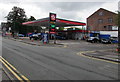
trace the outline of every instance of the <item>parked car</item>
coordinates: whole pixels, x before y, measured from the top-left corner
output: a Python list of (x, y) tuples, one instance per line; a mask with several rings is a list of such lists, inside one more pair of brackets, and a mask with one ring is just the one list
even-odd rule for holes
[(38, 34), (31, 34), (29, 35), (30, 41), (32, 39), (36, 40), (39, 39)]
[(34, 33), (27, 33), (26, 37), (27, 36), (28, 37)]
[(107, 44), (111, 44), (111, 39), (107, 39), (103, 38), (105, 39), (101, 39), (101, 43)]
[(17, 35), (20, 37), (24, 37), (26, 35), (20, 34)]
[(97, 37), (89, 37), (87, 40), (87, 42), (93, 42), (91, 43), (95, 42), (93, 43), (98, 42), (99, 42), (99, 38)]
[(61, 40), (65, 40), (66, 38), (62, 36), (56, 36), (56, 39)]
[(112, 43), (118, 43), (118, 38), (116, 37), (112, 37), (110, 38)]

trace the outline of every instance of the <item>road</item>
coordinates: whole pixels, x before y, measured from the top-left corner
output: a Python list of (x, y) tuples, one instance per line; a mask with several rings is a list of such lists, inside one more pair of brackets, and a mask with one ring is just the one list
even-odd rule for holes
[[(25, 76), (30, 80), (113, 80), (118, 79), (118, 65), (116, 64), (103, 61), (95, 60), (81, 56), (75, 54), (78, 52), (78, 51), (70, 49), (71, 48), (51, 47), (43, 46), (39, 46), (31, 45), (20, 42), (15, 41), (7, 39), (3, 39), (2, 42), (2, 57), (4, 58), (15, 67)], [(82, 48), (78, 50), (82, 50)]]

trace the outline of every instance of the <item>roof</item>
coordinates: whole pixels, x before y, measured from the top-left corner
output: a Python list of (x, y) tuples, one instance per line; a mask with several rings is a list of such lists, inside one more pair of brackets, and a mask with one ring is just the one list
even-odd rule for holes
[(117, 15), (117, 14), (111, 11), (107, 10), (103, 8), (101, 8), (99, 9), (93, 13), (93, 14), (88, 17), (89, 18), (99, 11), (102, 10), (112, 13)]
[[(74, 26), (85, 26), (87, 24), (85, 23), (80, 22), (76, 21), (73, 21), (64, 19), (56, 18), (56, 27), (61, 27)], [(44, 18), (32, 21), (22, 23), (23, 25), (34, 26), (42, 26), (49, 27), (49, 17), (45, 18)]]

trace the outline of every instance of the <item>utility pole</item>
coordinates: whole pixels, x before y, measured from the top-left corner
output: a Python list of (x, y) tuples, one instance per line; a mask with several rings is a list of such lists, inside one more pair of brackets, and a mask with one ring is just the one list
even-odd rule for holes
[(120, 12), (118, 12), (118, 51), (120, 54)]
[(118, 3), (118, 51), (120, 54), (120, 0)]

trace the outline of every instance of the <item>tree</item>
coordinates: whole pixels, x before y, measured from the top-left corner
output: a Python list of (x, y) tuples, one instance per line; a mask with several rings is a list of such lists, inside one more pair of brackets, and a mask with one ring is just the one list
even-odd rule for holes
[(32, 21), (36, 20), (35, 17), (31, 16), (30, 17), (28, 20), (28, 21)]
[(22, 29), (22, 27), (25, 27), (21, 24), (27, 20), (26, 17), (24, 9), (23, 9), (19, 7), (14, 6), (12, 9), (12, 11), (10, 11), (6, 17), (7, 19), (7, 21), (11, 28), (13, 33), (16, 32), (20, 33), (25, 30)]
[[(37, 26), (27, 26), (27, 33), (30, 32), (35, 32), (33, 31), (37, 30), (37, 32), (41, 32), (41, 27)], [(30, 18), (26, 20), (28, 21), (32, 21), (36, 20), (34, 16), (30, 16)]]
[[(31, 32), (35, 32), (34, 31), (36, 27), (32, 26), (27, 26), (27, 33)], [(36, 17), (30, 16), (31, 17), (27, 19), (27, 23), (28, 21), (32, 21), (37, 20), (34, 18)]]
[(57, 30), (63, 31), (64, 29), (64, 27), (59, 27), (59, 29)]

